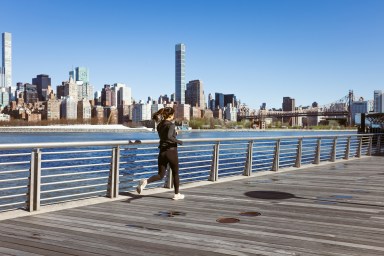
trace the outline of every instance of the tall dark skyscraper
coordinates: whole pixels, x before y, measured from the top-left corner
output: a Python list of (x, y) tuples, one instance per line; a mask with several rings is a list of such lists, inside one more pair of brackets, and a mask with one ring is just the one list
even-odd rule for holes
[(175, 101), (179, 104), (185, 104), (185, 92), (186, 88), (185, 77), (185, 45), (183, 44), (177, 44), (175, 47)]
[(283, 111), (294, 111), (295, 109), (295, 99), (288, 97), (283, 97), (283, 101), (282, 108)]
[(224, 106), (224, 94), (220, 93), (215, 93), (215, 107), (216, 109), (219, 105), (219, 108), (224, 108), (225, 104)]
[(32, 80), (32, 84), (37, 86), (37, 89), (38, 97), (40, 101), (44, 101), (48, 100), (48, 96), (49, 92), (48, 91), (48, 87), (51, 86), (51, 77), (50, 79), (49, 75), (41, 74), (39, 75), (37, 75), (35, 79), (34, 77)]
[(227, 106), (228, 104), (232, 104), (232, 107), (237, 107), (237, 105), (236, 96), (233, 94), (225, 94), (224, 97), (224, 106)]
[[(295, 111), (295, 99), (288, 97), (283, 97), (282, 110), (285, 111)], [(295, 121), (297, 118), (284, 117), (283, 120), (284, 123), (289, 122), (291, 126), (292, 125), (298, 123)]]

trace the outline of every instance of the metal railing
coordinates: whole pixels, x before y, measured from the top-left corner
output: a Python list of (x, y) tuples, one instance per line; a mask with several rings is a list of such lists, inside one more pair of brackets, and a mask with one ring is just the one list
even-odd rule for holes
[[(139, 143), (127, 141), (80, 142), (66, 143), (8, 144), (0, 145), (0, 211), (7, 211), (17, 209), (25, 209), (29, 211), (37, 211), (41, 206), (100, 196), (115, 198), (120, 192), (134, 191), (138, 181), (157, 173), (158, 140), (146, 140)], [(206, 180), (215, 181), (223, 177), (239, 175), (249, 176), (258, 171), (277, 171), (282, 168), (297, 167), (329, 161), (333, 162), (340, 159), (358, 158), (365, 155), (380, 154), (384, 151), (384, 134), (350, 134), (341, 135), (282, 137), (238, 138), (210, 139), (186, 139), (184, 145), (179, 147), (180, 181), (184, 183)], [(172, 188), (171, 178), (169, 174), (165, 182), (150, 183), (148, 187), (163, 187)]]

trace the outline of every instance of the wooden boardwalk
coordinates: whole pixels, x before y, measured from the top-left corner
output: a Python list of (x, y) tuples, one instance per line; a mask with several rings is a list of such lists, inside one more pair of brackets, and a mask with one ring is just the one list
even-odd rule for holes
[[(285, 172), (272, 173), (267, 175), (185, 189), (186, 199), (182, 201), (171, 201), (171, 192), (142, 196), (135, 196), (115, 201), (0, 221), (0, 255), (147, 255), (259, 255), (384, 255), (384, 157), (368, 157), (362, 159), (340, 162)], [(220, 223), (216, 221), (219, 217), (236, 218), (240, 221), (236, 223)], [(241, 212), (259, 212), (261, 216), (242, 216)]]

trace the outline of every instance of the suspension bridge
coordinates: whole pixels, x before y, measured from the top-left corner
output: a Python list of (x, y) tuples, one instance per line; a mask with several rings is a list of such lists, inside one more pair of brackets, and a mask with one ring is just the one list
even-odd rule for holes
[[(324, 105), (313, 107), (300, 108), (300, 107), (293, 111), (273, 110), (258, 110), (251, 113), (247, 115), (246, 111), (242, 113), (239, 117), (240, 121), (241, 120), (247, 119), (255, 121), (263, 121), (267, 118), (282, 118), (286, 119), (298, 117), (317, 117), (319, 116), (329, 118), (340, 118), (338, 119), (347, 118), (347, 123), (351, 124), (352, 116), (351, 106), (355, 99), (354, 93), (351, 89), (348, 94), (340, 99), (330, 103)], [(372, 108), (373, 101), (368, 101), (369, 108)]]

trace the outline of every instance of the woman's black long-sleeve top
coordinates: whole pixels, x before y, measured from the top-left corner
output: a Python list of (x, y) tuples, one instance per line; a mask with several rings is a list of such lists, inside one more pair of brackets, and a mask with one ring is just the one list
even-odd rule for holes
[(176, 139), (176, 135), (175, 124), (167, 120), (163, 120), (158, 124), (157, 129), (160, 140), (159, 147), (161, 149), (166, 149), (174, 147), (177, 147), (177, 143), (178, 144), (182, 145), (182, 141)]

